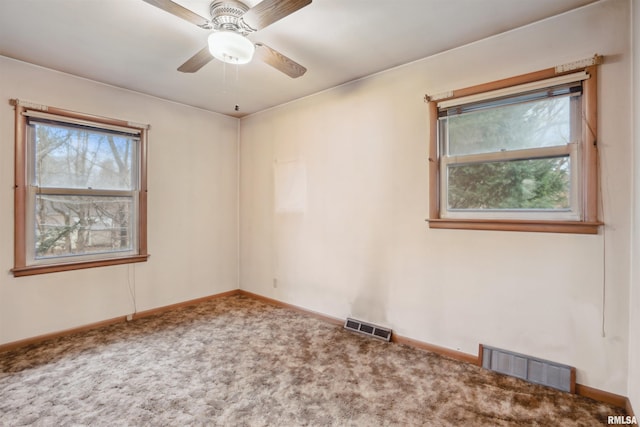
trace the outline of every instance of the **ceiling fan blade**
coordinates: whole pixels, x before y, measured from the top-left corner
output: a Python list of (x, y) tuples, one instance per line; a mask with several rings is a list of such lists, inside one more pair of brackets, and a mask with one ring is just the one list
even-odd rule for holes
[(256, 43), (256, 54), (262, 61), (293, 78), (297, 78), (305, 74), (307, 70), (305, 67), (299, 64), (277, 51), (268, 46), (261, 43)]
[(310, 4), (313, 0), (264, 0), (247, 11), (242, 17), (243, 22), (255, 30), (259, 30), (277, 21), (302, 8)]
[(209, 50), (207, 45), (178, 68), (179, 71), (186, 73), (193, 73), (197, 71), (212, 60), (213, 58)]
[(142, 0), (167, 12), (203, 28), (211, 28), (209, 20), (178, 4), (170, 0)]

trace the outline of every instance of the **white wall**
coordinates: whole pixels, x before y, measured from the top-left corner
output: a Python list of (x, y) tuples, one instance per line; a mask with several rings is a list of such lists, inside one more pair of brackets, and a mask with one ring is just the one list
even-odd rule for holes
[[(71, 328), (131, 313), (134, 309), (133, 292), (137, 310), (141, 311), (238, 288), (237, 228), (238, 224), (237, 193), (237, 119), (203, 111), (0, 57), (0, 204), (3, 208), (0, 223), (0, 344)], [(148, 243), (150, 259), (145, 263), (14, 278), (9, 271), (13, 266), (13, 200), (14, 112), (8, 101), (12, 97), (81, 112), (150, 124), (148, 159)]]
[(633, 151), (634, 155), (634, 177), (633, 181), (634, 201), (632, 256), (632, 276), (631, 285), (629, 338), (630, 342), (629, 361), (628, 395), (636, 414), (640, 415), (640, 0), (632, 0), (632, 24), (633, 56), (633, 107), (634, 141)]
[[(479, 342), (577, 366), (579, 383), (621, 394), (627, 393), (629, 289), (630, 278), (631, 188), (630, 57), (629, 0), (610, 0), (447, 52), (242, 119), (240, 144), (241, 288), (342, 319), (350, 315), (391, 326), (397, 334), (476, 355)], [(599, 146), (601, 151), (605, 232), (595, 236), (507, 232), (430, 230), (424, 220), (428, 215), (428, 119), (424, 95), (500, 79), (590, 57), (597, 52), (608, 57), (600, 72)], [(286, 161), (298, 161), (306, 167), (306, 205), (303, 212), (275, 212), (274, 166)]]

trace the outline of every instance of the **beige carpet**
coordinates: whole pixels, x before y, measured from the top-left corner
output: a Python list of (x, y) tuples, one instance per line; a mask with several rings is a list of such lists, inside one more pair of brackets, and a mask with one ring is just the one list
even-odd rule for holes
[(430, 353), (357, 335), (339, 327), (288, 309), (271, 306), (244, 296), (231, 296), (155, 316), (74, 335), (0, 354), (0, 425), (5, 426), (350, 426), (597, 426), (606, 425), (606, 415), (624, 414), (622, 410), (573, 395), (533, 385)]

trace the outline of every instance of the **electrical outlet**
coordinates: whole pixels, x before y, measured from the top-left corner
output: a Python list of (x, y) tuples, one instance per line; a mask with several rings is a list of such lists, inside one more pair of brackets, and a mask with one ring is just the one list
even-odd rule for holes
[(278, 281), (275, 277), (273, 280), (273, 288), (277, 288), (278, 286)]

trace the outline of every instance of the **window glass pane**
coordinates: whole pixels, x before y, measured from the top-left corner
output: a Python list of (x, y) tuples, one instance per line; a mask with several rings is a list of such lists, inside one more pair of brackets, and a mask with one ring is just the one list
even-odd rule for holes
[(449, 155), (465, 155), (564, 145), (570, 142), (571, 132), (570, 102), (572, 98), (568, 96), (564, 96), (544, 100), (481, 110), (444, 118), (448, 134), (448, 144), (447, 151)]
[(37, 194), (35, 208), (35, 250), (36, 258), (43, 258), (74, 255), (80, 255), (132, 250), (133, 242), (132, 229), (134, 203), (132, 197), (71, 196), (47, 195)]
[(448, 166), (448, 195), (447, 202), (449, 210), (516, 210), (527, 209), (568, 210), (570, 206), (570, 156), (562, 157), (486, 163), (452, 165)]
[(33, 140), (35, 144), (34, 184), (43, 187), (72, 188), (87, 188), (113, 190), (132, 190), (137, 184), (135, 180), (135, 157), (137, 139), (129, 136), (101, 132), (82, 128), (46, 123), (33, 122), (32, 126)]

